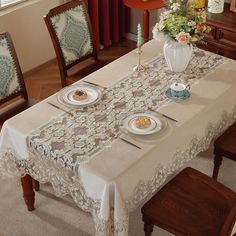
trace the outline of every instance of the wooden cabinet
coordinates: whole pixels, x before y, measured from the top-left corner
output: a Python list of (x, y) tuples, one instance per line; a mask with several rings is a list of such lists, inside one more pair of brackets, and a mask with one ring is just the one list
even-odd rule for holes
[(224, 12), (219, 14), (215, 14), (209, 13), (207, 19), (207, 23), (211, 28), (212, 29), (210, 33), (206, 35), (205, 36), (205, 40), (208, 44), (200, 45), (199, 46), (200, 48), (219, 54), (236, 60), (236, 13), (229, 10), (230, 5), (225, 3)]

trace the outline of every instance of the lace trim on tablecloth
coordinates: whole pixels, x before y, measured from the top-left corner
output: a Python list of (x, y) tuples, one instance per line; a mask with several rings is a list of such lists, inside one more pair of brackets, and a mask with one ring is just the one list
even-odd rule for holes
[(0, 161), (0, 174), (5, 177), (16, 176), (21, 176), (28, 174), (42, 183), (47, 182), (51, 183), (57, 196), (62, 196), (67, 194), (71, 195), (78, 206), (84, 211), (92, 213), (94, 219), (96, 230), (96, 236), (114, 235), (119, 236), (128, 235), (128, 212), (130, 212), (139, 206), (155, 193), (160, 186), (164, 183), (168, 176), (172, 174), (183, 166), (187, 162), (191, 160), (199, 153), (208, 149), (212, 140), (216, 138), (226, 130), (236, 119), (236, 105), (230, 114), (224, 112), (220, 120), (217, 124), (209, 124), (203, 137), (193, 137), (186, 150), (177, 151), (173, 158), (173, 161), (168, 165), (164, 166), (158, 165), (152, 178), (148, 181), (140, 181), (136, 187), (131, 198), (126, 201), (127, 217), (119, 220), (114, 220), (114, 213), (112, 209), (109, 220), (105, 220), (99, 217), (101, 202), (100, 200), (95, 200), (88, 197), (85, 191), (78, 175), (69, 170), (53, 165), (50, 160), (45, 160), (36, 155), (31, 155), (32, 159), (18, 161), (12, 150), (9, 150)]
[(212, 141), (219, 136), (231, 125), (236, 121), (236, 106), (235, 106), (232, 113), (228, 114), (227, 112), (224, 112), (219, 122), (216, 124), (209, 123), (206, 129), (204, 137), (198, 137), (196, 136), (192, 138), (186, 150), (178, 151), (175, 154), (170, 164), (165, 166), (159, 165), (156, 169), (152, 178), (148, 181), (140, 181), (138, 185), (136, 186), (132, 195), (126, 202), (126, 207), (128, 210), (130, 212), (142, 204), (146, 200), (155, 193), (160, 186), (165, 182), (168, 176), (172, 174), (177, 170), (178, 170), (187, 162), (191, 160), (195, 157), (201, 152), (205, 151), (209, 148)]
[(164, 56), (161, 56), (149, 63), (149, 68), (139, 74), (135, 73), (129, 75), (118, 83), (104, 91), (102, 100), (94, 106), (84, 108), (83, 110), (70, 110), (75, 116), (71, 116), (65, 113), (44, 125), (30, 134), (27, 141), (30, 148), (34, 150), (45, 159), (50, 159), (77, 172), (81, 163), (88, 162), (94, 155), (94, 151), (103, 149), (111, 140), (120, 135), (120, 121), (129, 114), (138, 111), (147, 111), (148, 108), (159, 109), (170, 102), (165, 93), (170, 84), (176, 81), (191, 85), (195, 84), (201, 79), (219, 66), (225, 63), (229, 60), (221, 56), (206, 52), (197, 49), (191, 62), (187, 69), (182, 73), (173, 73), (166, 68)]
[[(236, 106), (235, 106), (232, 113), (223, 112), (220, 121), (216, 124), (209, 123), (206, 129), (204, 137), (198, 137), (196, 136), (192, 138), (186, 150), (177, 151), (173, 157), (173, 161), (168, 165), (164, 166), (159, 164), (156, 168), (152, 177), (149, 181), (140, 181), (135, 188), (131, 197), (125, 202), (127, 214), (127, 218), (119, 219), (120, 221), (115, 222), (114, 225), (116, 236), (128, 236), (128, 227), (129, 223), (128, 218), (129, 213), (136, 209), (153, 195), (162, 185), (166, 181), (167, 177), (171, 175), (181, 168), (182, 168), (185, 163), (191, 160), (195, 157), (201, 152), (206, 150), (209, 148), (212, 141), (219, 136), (231, 125), (236, 121)], [(105, 233), (101, 235), (105, 235)], [(102, 226), (98, 227), (101, 228)]]
[(127, 212), (127, 217), (123, 219), (119, 219), (119, 221), (115, 221), (114, 218), (114, 210), (113, 208), (110, 212), (110, 219), (107, 221), (102, 219), (97, 216), (94, 219), (95, 224), (96, 228), (96, 236), (105, 236), (109, 235), (109, 236), (113, 235), (118, 236), (123, 236), (127, 235), (128, 236), (128, 223), (129, 221), (128, 214)]
[[(70, 117), (65, 114), (59, 117), (59, 121), (54, 121), (33, 134), (29, 137), (30, 149), (30, 159), (20, 161), (11, 149), (2, 155), (0, 161), (0, 175), (8, 176), (21, 176), (28, 174), (42, 183), (47, 182), (51, 183), (57, 196), (62, 196), (67, 194), (71, 195), (76, 203), (82, 210), (92, 213), (96, 227), (96, 235), (102, 236), (105, 235), (112, 235), (121, 236), (128, 235), (128, 212), (132, 211), (143, 202), (159, 188), (164, 182), (169, 174), (183, 166), (184, 162), (191, 160), (200, 152), (207, 149), (212, 139), (216, 137), (224, 131), (236, 118), (236, 106), (231, 114), (224, 113), (220, 122), (215, 125), (209, 124), (204, 137), (194, 137), (191, 141), (188, 148), (183, 151), (179, 151), (174, 155), (173, 162), (167, 166), (158, 166), (151, 180), (147, 181), (141, 181), (136, 187), (132, 197), (125, 202), (125, 207), (127, 210), (127, 217), (117, 219), (113, 220), (115, 214), (111, 212), (109, 221), (102, 219), (100, 215), (101, 205), (101, 200), (88, 197), (81, 181), (79, 174), (74, 172), (73, 160), (65, 160), (62, 158), (56, 158), (65, 155), (66, 159), (72, 152), (64, 153), (60, 151), (62, 147), (60, 143), (60, 136), (64, 134), (66, 129), (74, 125), (75, 121), (68, 126), (67, 122)], [(154, 100), (147, 100), (152, 103), (143, 103), (142, 106), (158, 107), (169, 102), (164, 94), (167, 86), (177, 79), (180, 82), (196, 83), (200, 78), (227, 61), (227, 59), (207, 53), (207, 61), (211, 62), (211, 71), (207, 70), (204, 60), (199, 55), (198, 61), (202, 66), (197, 78), (194, 74), (192, 79), (186, 80), (185, 73), (187, 77), (192, 73), (194, 68), (190, 67), (188, 72), (182, 73), (176, 77), (167, 70), (165, 75), (160, 73), (158, 65), (164, 63), (163, 59), (153, 62), (153, 66), (152, 70), (156, 71), (154, 74), (149, 73), (144, 75), (149, 78), (146, 82), (151, 85), (160, 89), (154, 90), (157, 94)], [(87, 117), (90, 125), (92, 121), (96, 127), (92, 126), (93, 129), (99, 128), (99, 132), (105, 132), (108, 127), (103, 125), (107, 122), (111, 126), (113, 118), (120, 119), (119, 114), (125, 114), (130, 109), (124, 108), (125, 112), (121, 111), (124, 104), (118, 103), (127, 90), (127, 86), (133, 81), (136, 88), (141, 88), (140, 81), (137, 82), (135, 77), (131, 76), (115, 86), (123, 89), (121, 94), (117, 94), (108, 89), (104, 99), (105, 103), (102, 103), (96, 107), (87, 109), (84, 113)], [(107, 103), (112, 102), (112, 99), (118, 99), (117, 104), (112, 103), (119, 108), (117, 112), (116, 108), (112, 116), (105, 117), (110, 114), (111, 110), (106, 111)], [(97, 125), (95, 121), (97, 113), (104, 109), (105, 121)], [(45, 147), (42, 143), (47, 141), (54, 131), (57, 139), (52, 146), (49, 145)], [(72, 150), (74, 147), (76, 151), (81, 147), (76, 140), (76, 146), (71, 146), (71, 141), (69, 137), (64, 138)], [(56, 165), (52, 162), (56, 161), (64, 165), (64, 160), (68, 168), (61, 168), (61, 165)], [(128, 104), (134, 106), (140, 103), (143, 100), (137, 99), (134, 103)], [(71, 111), (82, 116), (81, 118), (84, 122), (85, 118), (80, 111)], [(49, 155), (53, 150), (56, 154), (51, 160)], [(164, 86), (161, 82), (161, 78), (168, 81)], [(60, 125), (64, 125), (63, 129), (55, 130)], [(88, 161), (81, 158), (78, 163)], [(89, 148), (93, 147), (98, 143), (94, 142)], [(212, 62), (209, 58), (215, 58)], [(158, 72), (159, 79), (156, 79), (157, 74)], [(116, 126), (113, 125), (114, 133)], [(151, 97), (150, 91), (147, 92)], [(40, 141), (41, 135), (44, 136)]]
[(121, 236), (128, 235), (128, 229), (126, 226), (128, 222), (128, 218), (123, 219), (118, 222), (114, 222), (114, 210), (112, 209), (110, 213), (110, 218), (107, 220), (102, 219), (100, 216), (101, 201), (92, 199), (87, 195), (80, 180), (78, 175), (76, 175), (70, 170), (59, 167), (59, 168), (52, 164), (50, 160), (44, 160), (36, 155), (37, 156), (31, 154), (31, 158), (28, 160), (19, 160), (13, 150), (9, 149), (0, 160), (0, 176), (3, 178), (16, 177), (14, 176), (21, 177), (28, 174), (39, 181), (41, 183), (51, 183), (54, 190), (56, 196), (59, 197), (64, 196), (68, 194), (71, 195), (77, 206), (83, 210), (92, 214), (95, 224), (96, 236), (101, 236), (114, 235)]
[(97, 216), (100, 209), (101, 201), (99, 200), (88, 197), (84, 189), (80, 179), (80, 175), (76, 174), (69, 169), (63, 168), (59, 165), (55, 165), (51, 160), (43, 159), (36, 153), (32, 149), (29, 155), (31, 159), (25, 160), (20, 160), (14, 152), (14, 151), (9, 149), (0, 160), (0, 176), (4, 178), (9, 177), (16, 176), (21, 177), (28, 174), (39, 181), (41, 183), (45, 183), (50, 182), (52, 185), (55, 192), (56, 196), (64, 196), (68, 194), (72, 196), (77, 205), (83, 210), (91, 213)]

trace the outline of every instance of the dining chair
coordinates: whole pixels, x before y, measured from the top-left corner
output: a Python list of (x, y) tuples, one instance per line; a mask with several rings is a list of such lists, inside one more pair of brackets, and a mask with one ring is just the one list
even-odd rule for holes
[(231, 126), (218, 138), (216, 140), (214, 143), (214, 155), (215, 155), (214, 159), (214, 163), (213, 176), (212, 176), (215, 180), (217, 179), (220, 166), (222, 163), (223, 157), (229, 158), (230, 159), (236, 161), (236, 122)]
[[(37, 103), (37, 100), (31, 99), (28, 97), (22, 73), (16, 53), (10, 34), (8, 32), (0, 33), (0, 131), (4, 122), (8, 119), (25, 110), (31, 106)], [(34, 189), (37, 191), (39, 190), (39, 184), (37, 180), (33, 180)]]
[(182, 236), (190, 235), (193, 236), (225, 236), (236, 235), (236, 193), (210, 177), (192, 168), (188, 167), (183, 170), (171, 180), (145, 204), (142, 208), (145, 236), (150, 236), (155, 225), (175, 235)]
[(95, 46), (94, 38), (92, 32), (90, 20), (87, 11), (85, 4), (82, 0), (74, 0), (61, 5), (50, 10), (48, 14), (44, 18), (46, 24), (55, 50), (60, 72), (62, 88), (73, 82), (80, 79), (86, 75), (107, 64), (107, 62), (98, 60), (97, 53)]

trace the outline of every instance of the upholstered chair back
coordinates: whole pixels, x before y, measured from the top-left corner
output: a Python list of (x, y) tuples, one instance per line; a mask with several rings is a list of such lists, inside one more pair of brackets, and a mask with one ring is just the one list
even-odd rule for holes
[(66, 65), (69, 65), (79, 59), (83, 57), (92, 53), (93, 51), (93, 46), (87, 19), (85, 9), (83, 4), (79, 5), (58, 14), (54, 16), (50, 19), (52, 26), (57, 36), (62, 52), (64, 59)]
[(67, 77), (67, 70), (78, 63), (90, 57), (94, 57), (95, 60), (97, 60), (97, 55), (93, 38), (90, 21), (88, 15), (86, 6), (82, 0), (74, 0), (54, 8), (50, 10), (48, 14), (44, 18), (52, 40), (56, 53), (62, 80), (65, 79), (62, 77)]
[(27, 95), (24, 83), (22, 74), (16, 54), (13, 43), (10, 36), (9, 32), (5, 32), (0, 34), (0, 105), (9, 100), (17, 96), (21, 95), (26, 99), (27, 99)]

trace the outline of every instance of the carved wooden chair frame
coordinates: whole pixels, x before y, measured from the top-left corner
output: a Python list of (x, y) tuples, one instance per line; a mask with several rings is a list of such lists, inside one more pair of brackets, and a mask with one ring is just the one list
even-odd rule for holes
[[(7, 32), (2, 32), (4, 33), (0, 33), (0, 39), (3, 38), (5, 38), (7, 40), (8, 48), (10, 51), (10, 53), (14, 63), (16, 69), (17, 77), (20, 86), (20, 90), (2, 99), (0, 99), (0, 105), (2, 105), (15, 98), (21, 96), (25, 99), (24, 100), (28, 102), (29, 101), (25, 84), (19, 62), (17, 56), (14, 46), (13, 42), (9, 33)], [(29, 181), (28, 183), (34, 187), (35, 191), (38, 191), (40, 187), (39, 188), (39, 183), (38, 181), (33, 179), (28, 175), (25, 176), (21, 178), (22, 184), (25, 180)], [(14, 111), (13, 113), (11, 113), (10, 112), (8, 117), (9, 119), (12, 115), (14, 113), (15, 115), (15, 112), (20, 112), (23, 110), (19, 110), (15, 109), (17, 106), (16, 107), (12, 107), (11, 110), (14, 108)], [(25, 201), (28, 202), (27, 196), (28, 192), (28, 190), (26, 190), (23, 194), (25, 198)], [(32, 210), (29, 205), (27, 209)], [(34, 196), (33, 198), (29, 200), (34, 200)], [(5, 118), (6, 117), (1, 118), (4, 120)], [(0, 125), (0, 130), (1, 128), (1, 123)], [(1, 113), (4, 114), (6, 113)]]
[(0, 99), (0, 105), (1, 105), (11, 100), (16, 97), (21, 96), (26, 100), (28, 100), (28, 97), (23, 76), (18, 59), (14, 46), (13, 42), (9, 33), (7, 32), (2, 32), (4, 33), (0, 33), (0, 38), (5, 38), (7, 41), (10, 52), (11, 55), (15, 65), (16, 69), (17, 76), (20, 87), (20, 91), (18, 91), (2, 99)]
[[(58, 62), (61, 78), (61, 83), (63, 88), (67, 85), (66, 80), (68, 74), (67, 70), (79, 63), (89, 58), (93, 57), (96, 62), (97, 60), (97, 53), (95, 45), (95, 43), (92, 31), (91, 24), (87, 11), (86, 5), (85, 5), (84, 1), (80, 0), (73, 0), (75, 1), (70, 1), (64, 4), (54, 8), (49, 11), (49, 12), (44, 18), (46, 24), (50, 35), (52, 40), (53, 45), (55, 50)], [(89, 32), (93, 50), (92, 53), (81, 58), (76, 60), (68, 65), (66, 65), (62, 50), (58, 38), (51, 22), (51, 18), (66, 11), (74, 8), (81, 5), (82, 5), (85, 10), (85, 14), (87, 23), (88, 24)]]

